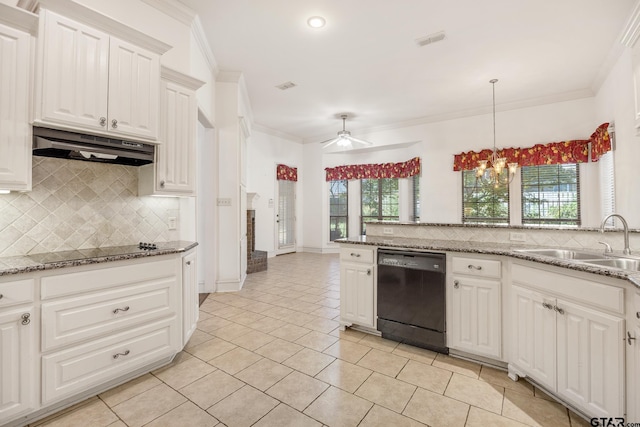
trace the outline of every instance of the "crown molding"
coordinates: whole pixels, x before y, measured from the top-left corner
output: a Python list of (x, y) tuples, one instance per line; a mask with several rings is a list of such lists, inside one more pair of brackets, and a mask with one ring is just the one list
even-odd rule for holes
[(196, 90), (206, 83), (191, 76), (167, 67), (162, 65), (161, 66), (161, 77), (166, 80), (169, 80), (176, 83), (186, 87), (192, 90)]
[[(482, 107), (432, 115), (400, 122), (368, 128), (350, 129), (351, 133), (366, 134), (415, 126), (469, 117), (480, 115), (491, 114), (492, 108), (491, 106)], [(507, 111), (535, 107), (543, 105), (594, 97), (594, 92), (589, 88), (585, 89), (547, 96), (509, 103), (497, 104), (496, 111)], [(320, 141), (326, 139), (335, 133), (330, 134), (326, 133), (312, 138), (304, 138), (302, 143), (311, 143)]]
[(0, 22), (4, 23), (10, 27), (24, 31), (32, 35), (36, 35), (38, 30), (38, 16), (21, 8), (13, 7), (3, 3), (0, 3)]
[(636, 3), (636, 4), (623, 30), (622, 35), (620, 42), (624, 45), (628, 47), (633, 47), (637, 41), (640, 36), (640, 1)]
[(288, 140), (299, 144), (303, 144), (303, 139), (297, 136), (284, 132), (256, 123), (253, 124), (253, 129), (258, 132), (266, 134), (271, 136)]
[(216, 77), (216, 82), (229, 83), (239, 83), (242, 77), (242, 72), (238, 71), (219, 71)]
[(77, 20), (85, 24), (109, 34), (116, 36), (131, 43), (150, 50), (153, 52), (162, 55), (173, 47), (165, 43), (107, 16), (95, 10), (70, 0), (40, 0), (37, 7), (59, 13), (69, 18)]
[(208, 65), (210, 70), (214, 76), (218, 76), (217, 75), (219, 71), (218, 66), (207, 38), (201, 20), (197, 14), (191, 23), (191, 31), (199, 50), (203, 55)]
[(141, 1), (157, 9), (166, 15), (171, 17), (188, 26), (190, 26), (196, 15), (196, 13), (185, 5), (177, 1), (171, 0), (143, 0)]
[(591, 84), (591, 89), (595, 95), (597, 94), (604, 83), (617, 62), (622, 55), (625, 49), (625, 45), (618, 41), (616, 41), (612, 46), (609, 51), (605, 59), (598, 70), (598, 71)]

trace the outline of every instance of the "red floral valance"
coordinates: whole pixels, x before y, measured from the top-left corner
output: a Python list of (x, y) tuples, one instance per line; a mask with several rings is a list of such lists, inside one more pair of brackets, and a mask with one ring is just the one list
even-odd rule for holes
[[(587, 162), (589, 153), (589, 140), (573, 140), (544, 144), (538, 144), (528, 148), (507, 148), (498, 150), (499, 156), (507, 158), (507, 163), (516, 162), (521, 166), (531, 166), (555, 164), (578, 163)], [(484, 160), (490, 158), (492, 150), (486, 149), (479, 152), (470, 151), (454, 155), (453, 171), (472, 170), (478, 165), (478, 160)]]
[(283, 164), (277, 164), (277, 180), (297, 181), (297, 168), (288, 166)]
[(605, 154), (609, 151), (612, 150), (612, 146), (610, 136), (608, 130), (609, 123), (602, 123), (590, 137), (591, 143), (591, 153), (592, 161), (596, 162)]
[(399, 163), (370, 164), (350, 165), (339, 166), (331, 168), (325, 168), (326, 174), (326, 181), (338, 180), (367, 179), (394, 178), (407, 178), (419, 174), (421, 169), (421, 162), (419, 156), (408, 161)]

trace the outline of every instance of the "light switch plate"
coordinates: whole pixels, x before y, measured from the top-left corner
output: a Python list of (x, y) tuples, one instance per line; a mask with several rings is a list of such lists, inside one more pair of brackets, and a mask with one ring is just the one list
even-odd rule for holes
[(168, 220), (168, 229), (171, 230), (176, 230), (177, 226), (177, 218), (175, 217), (169, 217)]
[(390, 235), (394, 234), (393, 233), (393, 228), (391, 227), (384, 227), (383, 230), (383, 234)]

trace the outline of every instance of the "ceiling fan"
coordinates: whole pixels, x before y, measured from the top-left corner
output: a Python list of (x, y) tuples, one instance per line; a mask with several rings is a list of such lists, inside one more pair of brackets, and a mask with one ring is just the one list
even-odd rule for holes
[(345, 123), (348, 116), (347, 114), (341, 114), (340, 117), (343, 122), (343, 129), (337, 133), (337, 137), (321, 142), (321, 144), (327, 144), (322, 148), (326, 148), (334, 144), (336, 144), (340, 147), (346, 148), (352, 145), (352, 143), (357, 143), (362, 144), (366, 146), (370, 146), (374, 144), (373, 143), (353, 137), (350, 132), (345, 129)]

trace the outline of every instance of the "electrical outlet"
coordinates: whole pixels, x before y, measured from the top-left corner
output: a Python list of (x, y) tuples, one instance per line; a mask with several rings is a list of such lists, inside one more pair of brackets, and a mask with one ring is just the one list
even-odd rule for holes
[(217, 206), (231, 206), (231, 198), (218, 198), (217, 201)]
[(383, 230), (383, 234), (392, 235), (393, 233), (393, 228), (389, 227), (384, 227)]
[(176, 230), (177, 226), (177, 218), (175, 217), (169, 217), (168, 220), (168, 229), (171, 230)]
[(525, 242), (526, 240), (526, 235), (525, 233), (515, 232), (510, 232), (509, 237), (510, 240), (512, 241)]

